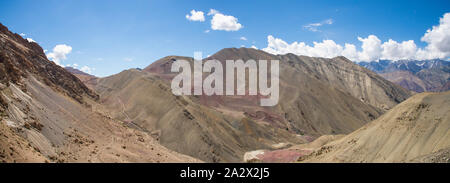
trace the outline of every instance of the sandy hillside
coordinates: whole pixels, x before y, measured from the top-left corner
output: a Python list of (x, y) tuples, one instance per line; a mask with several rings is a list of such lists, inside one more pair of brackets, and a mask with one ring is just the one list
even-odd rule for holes
[(379, 118), (373, 121), (356, 131), (338, 140), (329, 143), (315, 150), (311, 155), (300, 158), (300, 162), (404, 162), (417, 161), (421, 162), (448, 161), (449, 157), (448, 149), (450, 146), (450, 91), (443, 93), (424, 93), (415, 95), (406, 101), (398, 105)]

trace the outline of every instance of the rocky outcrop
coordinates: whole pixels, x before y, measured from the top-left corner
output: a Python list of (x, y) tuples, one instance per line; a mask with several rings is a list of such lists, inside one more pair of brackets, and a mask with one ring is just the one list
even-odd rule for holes
[(6, 27), (0, 24), (0, 82), (8, 86), (10, 82), (16, 84), (25, 90), (24, 84), (21, 81), (22, 78), (26, 78), (30, 74), (34, 76), (56, 90), (62, 92), (81, 103), (83, 103), (83, 97), (89, 97), (95, 100), (98, 100), (98, 95), (85, 86), (79, 79), (63, 68), (48, 60), (42, 48), (36, 42), (29, 42), (21, 37), (20, 35), (10, 32)]

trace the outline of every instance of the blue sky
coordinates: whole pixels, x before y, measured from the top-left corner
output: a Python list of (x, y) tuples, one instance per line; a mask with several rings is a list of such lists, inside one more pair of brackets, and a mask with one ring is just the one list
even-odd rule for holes
[[(446, 0), (416, 1), (412, 0), (406, 1), (299, 1), (236, 1), (232, 0), (220, 1), (190, 1), (186, 0), (144, 1), (65, 0), (16, 0), (12, 1), (0, 0), (0, 22), (16, 33), (23, 33), (37, 42), (50, 53), (57, 44), (69, 45), (72, 49), (60, 63), (64, 65), (77, 63), (79, 67), (88, 66), (94, 75), (105, 76), (120, 72), (124, 69), (138, 67), (143, 68), (160, 58), (169, 55), (193, 56), (193, 51), (202, 51), (205, 57), (227, 47), (255, 46), (259, 48), (268, 48), (268, 36), (271, 35), (289, 44), (296, 42), (303, 42), (309, 45), (326, 40), (332, 40), (343, 47), (347, 43), (355, 45), (357, 50), (361, 50), (362, 42), (357, 37), (366, 38), (370, 35), (375, 35), (382, 43), (392, 39), (398, 42), (413, 40), (417, 48), (424, 48), (429, 44), (421, 40), (427, 30), (440, 24), (440, 19), (446, 13), (450, 12), (450, 1)], [(211, 20), (215, 15), (207, 15), (212, 8), (224, 15), (235, 17), (242, 27), (237, 31), (211, 30)], [(205, 21), (190, 21), (185, 17), (192, 10), (204, 12)], [(243, 36), (248, 40), (240, 40)]]

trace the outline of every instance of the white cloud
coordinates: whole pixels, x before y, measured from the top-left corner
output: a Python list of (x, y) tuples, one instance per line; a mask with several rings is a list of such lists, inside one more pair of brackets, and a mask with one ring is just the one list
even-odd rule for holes
[(31, 38), (26, 38), (27, 41), (31, 43), (33, 42), (37, 42), (35, 41)]
[(381, 45), (382, 50), (383, 50), (381, 55), (382, 55), (381, 59), (398, 60), (414, 59), (416, 55), (417, 49), (417, 47), (413, 40), (405, 41), (401, 43), (397, 43), (397, 42), (391, 39), (387, 40), (389, 41), (383, 43), (383, 45)]
[(240, 36), (240, 40), (247, 41), (247, 38), (242, 36), (241, 38)]
[(201, 11), (191, 10), (190, 14), (188, 14), (186, 15), (186, 19), (188, 19), (190, 21), (198, 21), (202, 22), (205, 21), (204, 12)]
[(83, 66), (80, 70), (83, 72), (90, 74), (92, 74), (92, 73), (95, 69), (96, 68), (91, 68), (87, 66)]
[(206, 15), (210, 16), (208, 15), (214, 15), (220, 12), (214, 9), (210, 9), (209, 13)]
[(133, 58), (125, 57), (124, 60), (125, 61), (129, 62), (133, 61)]
[(450, 56), (450, 13), (445, 13), (443, 17), (440, 20), (440, 24), (437, 26), (433, 26), (432, 29), (428, 29), (427, 31), (421, 39), (421, 41), (428, 43), (427, 47), (418, 50), (417, 57), (424, 59), (439, 58), (444, 58)]
[(358, 37), (358, 40), (362, 42), (362, 52), (358, 53), (359, 57), (359, 61), (368, 61), (379, 60), (379, 59), (381, 56), (382, 49), (381, 46), (381, 40), (379, 40), (377, 36), (373, 35), (370, 35), (366, 38), (364, 38)]
[(344, 50), (343, 47), (337, 44), (332, 40), (323, 40), (323, 42), (313, 42), (314, 46), (310, 46), (303, 42), (296, 42), (289, 44), (283, 40), (278, 38), (274, 38), (271, 34), (268, 37), (268, 47), (261, 49), (267, 52), (274, 54), (282, 54), (293, 53), (299, 55), (303, 55), (315, 57), (325, 57), (329, 58), (339, 56), (342, 52)]
[(353, 61), (359, 60), (358, 57), (358, 53), (355, 45), (346, 43), (345, 46), (344, 50), (342, 51), (341, 55), (351, 60), (355, 60)]
[(35, 44), (36, 40), (35, 42), (32, 38), (26, 38), (24, 37), (28, 34), (22, 33), (18, 34), (27, 40), (27, 41), (31, 43), (34, 42)]
[(310, 31), (315, 32), (320, 32), (320, 30), (318, 30), (318, 27), (325, 25), (329, 25), (333, 24), (333, 20), (332, 19), (329, 19), (325, 20), (321, 22), (317, 23), (312, 23), (304, 26), (302, 27)]
[(252, 45), (251, 48), (256, 49), (258, 49), (256, 46)]
[(75, 63), (73, 64), (67, 64), (66, 67), (68, 67), (77, 68), (79, 65)]
[[(261, 49), (267, 52), (274, 54), (280, 54), (293, 53), (299, 55), (303, 55), (315, 57), (321, 57), (330, 58), (342, 55), (354, 61), (375, 61), (380, 59), (395, 60), (415, 59), (419, 60), (436, 59), (447, 59), (450, 55), (450, 13), (446, 13), (440, 20), (440, 24), (428, 30), (424, 35), (421, 40), (429, 44), (424, 48), (418, 48), (413, 40), (398, 42), (391, 39), (383, 43), (376, 35), (370, 35), (366, 38), (358, 37), (358, 40), (362, 43), (359, 51), (354, 44), (345, 43), (344, 46), (337, 44), (332, 40), (324, 40), (321, 42), (315, 42), (310, 46), (303, 42), (294, 42), (290, 44), (279, 38), (275, 38), (271, 35), (268, 36), (268, 47)], [(311, 26), (316, 28), (324, 23), (317, 23)], [(325, 22), (331, 24), (332, 20)]]
[(209, 29), (204, 31), (205, 33), (209, 33), (211, 31)]
[(229, 15), (225, 15), (216, 10), (213, 9), (212, 8), (208, 14), (213, 16), (211, 22), (211, 29), (214, 30), (234, 31), (236, 31), (242, 28), (243, 28), (242, 24), (238, 23), (238, 19), (236, 17)]
[(53, 51), (47, 54), (48, 59), (54, 61), (57, 65), (61, 65), (61, 61), (66, 59), (66, 55), (72, 52), (72, 47), (64, 44), (58, 44), (60, 45), (56, 45), (53, 49)]

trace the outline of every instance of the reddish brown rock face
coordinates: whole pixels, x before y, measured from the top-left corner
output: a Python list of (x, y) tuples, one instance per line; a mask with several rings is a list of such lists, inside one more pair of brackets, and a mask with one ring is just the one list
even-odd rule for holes
[(0, 82), (6, 85), (10, 82), (23, 86), (21, 83), (21, 78), (25, 77), (29, 74), (32, 74), (42, 81), (56, 90), (61, 91), (81, 103), (83, 103), (83, 96), (87, 96), (97, 101), (98, 97), (99, 96), (89, 89), (77, 78), (63, 68), (48, 60), (42, 48), (37, 43), (29, 42), (21, 37), (20, 35), (12, 33), (4, 26), (0, 24)]
[(297, 161), (299, 157), (310, 154), (312, 152), (308, 150), (306, 150), (300, 151), (287, 149), (283, 149), (281, 150), (277, 150), (265, 152), (266, 153), (257, 156), (261, 162), (268, 163), (286, 163), (293, 162)]

